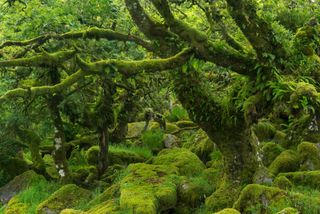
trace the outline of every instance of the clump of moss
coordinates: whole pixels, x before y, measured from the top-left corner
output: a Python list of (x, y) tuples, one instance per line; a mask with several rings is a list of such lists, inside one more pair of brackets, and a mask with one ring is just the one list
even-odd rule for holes
[(235, 209), (231, 208), (227, 208), (225, 209), (224, 209), (218, 212), (213, 213), (215, 214), (240, 214), (240, 212)]
[(91, 195), (90, 191), (84, 189), (77, 186), (73, 184), (69, 184), (62, 187), (51, 195), (51, 196), (41, 203), (37, 208), (37, 214), (54, 213), (60, 213), (63, 209), (68, 208), (72, 208), (76, 206), (80, 203), (86, 203), (86, 201), (90, 200), (91, 196)]
[(300, 159), (300, 170), (304, 171), (311, 170), (315, 170), (320, 169), (320, 151), (318, 147), (314, 144), (310, 142), (303, 142), (298, 145), (297, 149)]
[(299, 168), (299, 159), (298, 155), (295, 151), (291, 150), (288, 150), (284, 151), (273, 161), (269, 167), (270, 172), (276, 175), (281, 172), (288, 172), (297, 171)]
[(290, 190), (293, 186), (292, 182), (287, 178), (284, 176), (280, 176), (276, 177), (276, 178), (273, 183), (273, 187), (274, 186), (284, 190)]
[(264, 143), (261, 149), (263, 155), (262, 158), (263, 163), (265, 166), (269, 166), (275, 159), (275, 158), (281, 154), (284, 150), (280, 145), (273, 142), (267, 142), (269, 143)]
[(194, 153), (190, 152), (190, 150), (183, 148), (174, 148), (172, 149), (165, 149), (160, 152), (157, 157), (154, 158), (153, 163), (154, 164), (162, 164), (164, 165), (177, 167), (179, 170), (180, 175), (191, 176), (195, 176), (201, 174), (201, 172), (205, 169), (205, 165), (202, 162)]

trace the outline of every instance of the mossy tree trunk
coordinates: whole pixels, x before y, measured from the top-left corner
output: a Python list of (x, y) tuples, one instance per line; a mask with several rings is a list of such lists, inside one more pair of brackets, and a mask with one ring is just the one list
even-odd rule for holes
[[(59, 107), (58, 107), (62, 99), (61, 95), (48, 95), (47, 101), (48, 105), (48, 108), (50, 112), (53, 123), (54, 129), (54, 149), (52, 153), (56, 168), (60, 177), (60, 181), (63, 183), (68, 183), (71, 179), (69, 170), (66, 156), (65, 143), (65, 135), (64, 130), (63, 123), (60, 112)], [(60, 83), (60, 77), (59, 72), (57, 68), (49, 68), (49, 80), (52, 85)]]
[(110, 137), (109, 130), (114, 124), (113, 100), (113, 96), (115, 92), (115, 88), (112, 81), (106, 77), (101, 77), (101, 86), (102, 92), (96, 106), (95, 113), (96, 122), (97, 126), (97, 130), (99, 137), (99, 152), (98, 173), (98, 177), (101, 177), (108, 167), (108, 161), (109, 163), (108, 157), (109, 143)]

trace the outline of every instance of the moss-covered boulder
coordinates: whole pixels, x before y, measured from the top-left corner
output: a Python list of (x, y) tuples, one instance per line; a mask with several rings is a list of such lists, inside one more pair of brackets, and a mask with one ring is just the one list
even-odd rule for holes
[(273, 182), (273, 186), (277, 187), (284, 190), (290, 190), (293, 186), (292, 182), (287, 178), (284, 176), (278, 176), (278, 178), (277, 176)]
[(306, 186), (317, 189), (320, 189), (320, 172), (319, 170), (317, 171), (312, 171), (296, 172), (280, 173), (279, 176), (283, 176), (290, 180), (294, 185), (299, 186)]
[(87, 190), (79, 187), (73, 184), (69, 184), (62, 187), (51, 195), (51, 196), (44, 201), (40, 204), (38, 205), (36, 213), (39, 214), (48, 214), (46, 213), (56, 214), (60, 213), (63, 209), (69, 208), (73, 208), (81, 203), (86, 203), (90, 200), (91, 196), (91, 192)]
[(261, 149), (262, 153), (262, 159), (263, 163), (265, 166), (269, 166), (275, 159), (275, 158), (281, 154), (284, 150), (280, 145), (274, 142), (268, 142), (263, 144)]
[(300, 170), (304, 171), (311, 170), (316, 170), (320, 169), (320, 150), (316, 144), (309, 142), (303, 142), (298, 145), (297, 150), (299, 155), (300, 161)]
[(172, 149), (165, 149), (160, 152), (153, 160), (153, 164), (170, 166), (179, 168), (179, 173), (180, 175), (191, 176), (195, 176), (201, 174), (201, 173), (205, 168), (205, 166), (201, 160), (193, 153), (189, 150), (184, 148), (176, 148)]
[(240, 212), (235, 209), (231, 208), (227, 208), (225, 209), (224, 209), (218, 212), (213, 213), (215, 214), (240, 214)]
[(238, 210), (242, 213), (262, 213), (271, 214), (279, 212), (286, 208), (291, 207), (297, 209), (301, 213), (320, 213), (320, 199), (317, 197), (310, 197), (299, 193), (289, 192), (280, 189), (275, 187), (269, 187), (261, 185), (255, 184), (250, 184), (245, 187), (242, 191), (238, 199), (234, 204), (234, 208)]
[(270, 172), (276, 175), (281, 172), (290, 172), (297, 171), (299, 168), (299, 157), (297, 153), (295, 151), (291, 150), (288, 150), (284, 151), (273, 161), (269, 167)]
[(202, 139), (198, 141), (194, 142), (190, 148), (190, 150), (194, 153), (204, 162), (206, 162), (210, 160), (210, 154), (214, 151), (215, 147), (215, 144), (210, 140), (208, 136), (207, 136)]
[(136, 164), (132, 164), (128, 166), (127, 171), (128, 174), (121, 180), (121, 185), (120, 206), (121, 210), (128, 210), (134, 213), (149, 214), (153, 214), (173, 208), (176, 204), (177, 200), (177, 191), (176, 193), (178, 178), (178, 168), (168, 165), (153, 165), (141, 163)]
[(4, 186), (0, 188), (0, 201), (3, 205), (4, 204), (8, 203), (11, 198), (16, 195), (20, 192), (27, 188), (29, 186), (41, 180), (45, 180), (45, 178), (43, 176), (39, 175), (33, 171), (29, 170), (31, 171), (27, 171), (22, 174), (17, 176), (7, 184)]

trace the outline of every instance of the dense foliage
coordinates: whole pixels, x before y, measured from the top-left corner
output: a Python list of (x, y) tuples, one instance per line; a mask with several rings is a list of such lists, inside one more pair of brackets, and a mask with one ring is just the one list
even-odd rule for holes
[[(42, 182), (25, 183), (29, 190), (18, 184), (21, 192), (9, 201), (2, 200), (0, 188), (0, 200), (6, 213), (44, 213), (46, 209), (64, 213), (76, 213), (64, 208), (72, 208), (92, 213), (114, 212), (155, 213), (206, 213), (232, 207), (237, 210), (225, 210), (220, 213), (274, 213), (286, 209), (281, 213), (319, 213), (320, 203), (314, 195), (306, 195), (320, 187), (316, 181), (320, 168), (319, 130), (320, 116), (320, 2), (316, 0), (215, 0), (97, 0), (87, 1), (65, 0), (2, 0), (0, 4), (0, 68), (1, 72), (0, 95), (1, 110), (0, 127), (0, 187), (18, 175), (35, 177)], [(48, 189), (48, 194), (39, 195), (33, 204), (30, 198), (39, 188)], [(310, 184), (306, 184), (301, 177), (310, 179)], [(39, 175), (30, 174), (30, 168)], [(308, 208), (307, 201), (313, 201)]]

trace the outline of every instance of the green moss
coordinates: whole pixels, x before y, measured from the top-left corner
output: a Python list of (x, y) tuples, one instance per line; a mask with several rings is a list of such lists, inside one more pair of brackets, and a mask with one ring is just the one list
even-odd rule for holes
[(281, 172), (290, 172), (295, 171), (299, 169), (299, 158), (297, 153), (291, 150), (287, 150), (285, 151), (284, 151), (273, 161), (269, 167), (270, 172), (276, 175)]
[(299, 214), (300, 213), (297, 209), (289, 207), (287, 208), (286, 208), (277, 213), (278, 214)]
[(279, 176), (284, 176), (290, 180), (295, 186), (300, 186), (298, 185), (306, 186), (317, 189), (320, 189), (320, 171), (307, 171), (305, 172), (296, 172), (280, 173)]
[(265, 166), (269, 166), (275, 159), (275, 158), (281, 154), (284, 150), (280, 145), (273, 142), (267, 142), (269, 143), (264, 143), (261, 149), (263, 155), (262, 159), (263, 163)]
[(315, 170), (320, 169), (320, 151), (318, 147), (314, 143), (308, 142), (302, 142), (302, 143), (298, 145), (297, 150), (299, 155), (300, 161), (300, 170), (304, 171), (309, 170)]
[(154, 164), (162, 164), (168, 166), (173, 166), (178, 168), (179, 170), (180, 175), (193, 176), (199, 175), (205, 168), (205, 166), (198, 157), (187, 149), (181, 148), (175, 148), (171, 149), (165, 149), (160, 152), (157, 157), (154, 158), (153, 163)]
[(136, 213), (147, 213), (149, 214), (156, 213), (159, 211), (164, 211), (174, 207), (177, 201), (177, 196), (176, 187), (178, 180), (177, 173), (178, 175), (178, 170), (175, 166), (153, 165), (140, 163), (129, 165), (127, 169), (128, 173), (121, 181), (121, 185), (120, 206), (121, 210), (130, 210)]
[(228, 208), (224, 209), (218, 212), (213, 213), (215, 214), (240, 214), (240, 212), (232, 208)]
[(73, 184), (69, 184), (62, 187), (54, 193), (44, 201), (37, 207), (37, 214), (44, 214), (49, 212), (52, 213), (60, 213), (63, 209), (68, 208), (72, 208), (76, 206), (80, 203), (85, 203), (90, 199), (91, 195), (90, 191), (84, 189), (77, 186)]
[(8, 204), (4, 212), (6, 214), (14, 214), (23, 213), (27, 213), (28, 209), (28, 205), (24, 203), (21, 202), (17, 196), (16, 196), (12, 198), (11, 199)]
[(273, 183), (273, 187), (274, 186), (284, 190), (290, 190), (293, 186), (292, 182), (287, 178), (284, 176), (280, 176), (276, 177), (276, 178)]
[(272, 140), (275, 134), (276, 130), (275, 128), (270, 122), (266, 121), (260, 121), (255, 125), (254, 125), (253, 129), (255, 133), (259, 140), (259, 141), (263, 141)]

